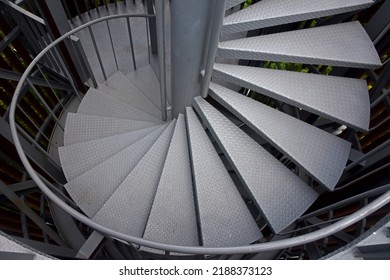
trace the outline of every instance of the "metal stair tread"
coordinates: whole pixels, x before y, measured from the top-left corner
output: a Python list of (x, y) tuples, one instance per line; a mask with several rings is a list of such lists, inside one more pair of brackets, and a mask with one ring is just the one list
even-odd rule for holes
[(254, 202), (261, 212), (274, 232), (278, 233), (292, 223), (306, 211), (318, 197), (317, 193), (267, 151), (214, 108), (206, 101), (199, 97), (195, 97), (193, 105), (205, 122), (207, 126), (242, 182), (251, 195)]
[(148, 121), (157, 123), (161, 123), (161, 120), (147, 113), (135, 108), (128, 104), (123, 102), (120, 100), (104, 93), (93, 88), (90, 88), (85, 96), (82, 101), (78, 109), (77, 113), (89, 115), (97, 115), (101, 116), (110, 117)]
[(93, 217), (94, 221), (106, 226), (116, 231), (135, 236), (142, 237), (152, 205), (156, 190), (169, 146), (176, 121), (174, 119), (170, 124), (145, 154), (116, 190), (106, 201), (99, 210)]
[(367, 131), (369, 126), (370, 112), (369, 99), (366, 81), (357, 79), (295, 72), (235, 65), (221, 64), (214, 64), (214, 70), (213, 75), (215, 78), (222, 79), (253, 90), (266, 95), (270, 97), (306, 110), (348, 126), (363, 131)]
[(351, 144), (340, 138), (272, 108), (238, 93), (214, 83), (210, 83), (210, 95), (216, 100), (227, 108), (245, 123), (301, 167), (305, 170), (330, 191), (333, 191), (343, 172), (349, 156)]
[(125, 149), (81, 175), (66, 184), (65, 187), (68, 192), (75, 202), (89, 217), (93, 217), (111, 195), (133, 169), (139, 161), (158, 138), (167, 126), (166, 124), (131, 145)]
[(189, 153), (185, 120), (184, 115), (180, 114), (178, 117), (163, 169), (160, 178), (148, 221), (142, 238), (166, 244), (189, 246), (199, 246), (196, 215), (193, 190), (191, 169)]
[(64, 139), (64, 145), (69, 145), (111, 136), (116, 134), (120, 134), (145, 128), (146, 128), (158, 125), (154, 122), (151, 122), (134, 120), (130, 121), (127, 119), (123, 119), (108, 117), (87, 115), (72, 113), (68, 113), (65, 126)]
[(161, 101), (160, 86), (159, 81), (155, 73), (150, 65), (147, 65), (137, 69), (137, 71), (132, 71), (125, 75), (127, 79), (141, 91), (144, 95), (155, 107), (158, 111), (161, 117)]
[(104, 161), (145, 136), (158, 128), (160, 126), (155, 126), (147, 128), (106, 137), (88, 141), (59, 147), (59, 154), (62, 168), (64, 172), (66, 179), (70, 181)]
[(227, 0), (226, 3), (225, 9), (227, 10), (228, 9), (232, 8), (237, 5), (242, 3), (246, 1), (244, 0)]
[(331, 0), (323, 1), (301, 0), (262, 0), (225, 18), (222, 34), (226, 34), (263, 28), (317, 18), (354, 11), (368, 7), (374, 3), (372, 0)]
[(225, 58), (288, 62), (321, 65), (328, 65), (346, 67), (369, 68), (377, 68), (381, 66), (381, 62), (374, 46), (369, 37), (360, 23), (355, 21), (355, 22), (342, 23), (333, 25), (284, 32), (273, 34), (235, 40), (220, 42), (218, 50), (218, 56)]
[[(161, 117), (161, 113), (141, 91), (128, 79), (122, 73), (118, 71), (108, 78), (104, 83), (99, 85), (98, 89), (134, 107), (135, 107), (144, 112), (146, 112), (158, 118)], [(133, 72), (139, 71), (138, 69)]]
[(194, 183), (197, 208), (202, 245), (210, 247), (217, 247), (247, 245), (263, 237), (231, 178), (210, 140), (192, 109), (187, 107), (186, 112), (187, 126), (192, 168), (193, 179)]

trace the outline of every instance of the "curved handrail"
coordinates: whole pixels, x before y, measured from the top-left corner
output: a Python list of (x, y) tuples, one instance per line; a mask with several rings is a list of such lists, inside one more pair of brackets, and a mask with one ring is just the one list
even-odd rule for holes
[(101, 233), (127, 242), (161, 250), (192, 254), (238, 254), (277, 250), (301, 245), (315, 241), (336, 233), (346, 228), (363, 219), (387, 204), (390, 203), (390, 190), (366, 206), (347, 217), (331, 225), (316, 231), (300, 236), (287, 239), (251, 245), (232, 247), (201, 247), (171, 245), (148, 240), (114, 231), (95, 222), (83, 214), (78, 212), (55, 195), (45, 184), (34, 170), (22, 148), (17, 131), (15, 119), (15, 113), (19, 94), (29, 74), (33, 68), (38, 62), (51, 48), (71, 35), (85, 28), (97, 23), (107, 20), (124, 17), (151, 17), (155, 15), (125, 15), (120, 14), (105, 17), (97, 19), (82, 25), (66, 33), (51, 43), (36, 56), (23, 74), (16, 88), (10, 107), (10, 115), (9, 115), (11, 131), (15, 147), (27, 172), (46, 196), (74, 218)]

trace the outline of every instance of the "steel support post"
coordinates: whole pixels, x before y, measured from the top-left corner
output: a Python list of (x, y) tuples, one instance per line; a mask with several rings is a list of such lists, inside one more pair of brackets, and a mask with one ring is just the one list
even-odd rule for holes
[[(41, 14), (45, 21), (45, 24), (52, 38), (57, 38), (71, 30), (71, 26), (70, 25), (64, 9), (60, 0), (38, 0), (37, 3)], [(59, 44), (59, 48), (61, 51), (61, 55), (68, 69), (68, 73), (71, 75), (74, 80), (77, 87), (80, 91), (85, 92), (86, 90), (83, 79), (83, 75), (82, 66), (77, 59), (77, 54), (74, 50), (72, 44), (69, 40), (65, 40)]]
[[(208, 48), (207, 44), (209, 35), (209, 28), (215, 11), (213, 9), (214, 5), (214, 1), (204, 0), (188, 0), (184, 1), (178, 0), (171, 0), (171, 60), (172, 109), (172, 117), (176, 117), (180, 113), (184, 113), (186, 107), (191, 105), (194, 97), (200, 95), (202, 78), (200, 72), (204, 69), (205, 59), (208, 53)], [(219, 34), (213, 34), (215, 37)]]

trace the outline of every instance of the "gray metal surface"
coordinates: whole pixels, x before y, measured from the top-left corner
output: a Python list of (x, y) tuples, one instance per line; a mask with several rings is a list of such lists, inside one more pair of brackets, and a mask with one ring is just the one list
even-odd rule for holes
[(261, 233), (231, 178), (220, 158), (194, 112), (191, 108), (187, 107), (186, 110), (188, 134), (192, 166), (194, 184), (197, 204), (198, 218), (200, 225), (202, 245), (212, 247), (235, 246), (243, 245), (252, 243), (262, 237)]
[(171, 78), (172, 82), (171, 86), (172, 98), (172, 117), (177, 117), (179, 113), (184, 113), (187, 106), (191, 106), (193, 98), (199, 95), (202, 80), (199, 72), (203, 69), (207, 55), (207, 47), (206, 40), (209, 36), (210, 27), (209, 23), (214, 7), (215, 1), (205, 0), (187, 0), (185, 1), (172, 1), (171, 4), (171, 61)]
[(88, 115), (97, 115), (101, 116), (110, 117), (148, 121), (157, 123), (161, 123), (161, 120), (126, 103), (118, 99), (92, 88), (90, 88), (85, 96), (82, 101), (78, 109), (77, 113)]
[(107, 137), (84, 142), (74, 144), (65, 146), (59, 148), (59, 153), (62, 167), (66, 178), (70, 181), (104, 161), (147, 135), (159, 127), (157, 125), (156, 127), (152, 127)]
[(272, 229), (277, 233), (287, 227), (303, 214), (319, 195), (316, 192), (302, 181), (291, 171), (264, 149), (255, 141), (242, 131), (202, 98), (198, 97), (194, 99), (194, 107), (199, 113), (222, 150), (244, 185), (250, 193), (255, 204), (263, 214)]
[(184, 116), (180, 114), (178, 118), (169, 148), (150, 214), (143, 237), (148, 240), (152, 240), (167, 244), (171, 244), (193, 246), (199, 246), (199, 241), (193, 190), (191, 168), (187, 138), (186, 125)]
[(332, 191), (340, 178), (348, 159), (350, 151), (351, 144), (344, 140), (306, 123), (238, 93), (214, 83), (210, 83), (210, 95), (220, 103), (226, 107), (240, 119), (283, 153), (305, 170), (329, 190)]
[(357, 79), (303, 73), (242, 66), (222, 64), (214, 64), (214, 77), (228, 81), (253, 90), (297, 107), (349, 126), (358, 130), (367, 131), (369, 126), (370, 112), (369, 99), (366, 81)]
[(159, 92), (160, 90), (159, 82), (155, 73), (150, 65), (149, 65), (139, 68), (135, 71), (132, 71), (126, 74), (125, 75), (128, 80), (142, 92), (145, 96), (155, 107), (159, 109), (161, 105), (161, 96)]
[(112, 96), (142, 111), (152, 115), (157, 118), (161, 118), (161, 113), (140, 90), (136, 87), (120, 72), (116, 72), (103, 83), (104, 84), (99, 85), (98, 89), (103, 92)]
[(165, 125), (159, 129), (154, 131), (117, 154), (96, 166), (90, 170), (66, 184), (65, 187), (68, 192), (75, 202), (89, 217), (93, 217), (122, 182), (133, 169), (161, 134), (166, 127)]
[(64, 138), (64, 145), (69, 145), (82, 142), (124, 133), (149, 127), (156, 126), (156, 123), (152, 122), (122, 119), (107, 117), (68, 113), (65, 127)]
[(221, 42), (219, 46), (218, 56), (225, 58), (289, 62), (308, 64), (314, 64), (364, 68), (377, 68), (382, 65), (375, 48), (366, 32), (359, 22), (349, 22), (333, 25), (292, 31), (254, 37)]
[(222, 30), (222, 34), (232, 33), (257, 29), (300, 21), (354, 11), (368, 7), (375, 2), (371, 0), (331, 0), (323, 1), (319, 0), (315, 1), (311, 0), (263, 0), (231, 15), (225, 18), (224, 22), (224, 26)]
[(164, 164), (167, 152), (175, 125), (176, 121), (174, 120), (161, 135), (120, 185), (94, 216), (93, 220), (101, 224), (120, 232), (140, 237), (142, 236), (149, 216), (153, 201)]
[(14, 239), (10, 236), (1, 231), (0, 232), (0, 251), (4, 251), (16, 253), (33, 254), (35, 260), (46, 260), (55, 259), (43, 253), (38, 251), (33, 248), (26, 245)]
[(231, 8), (235, 6), (244, 2), (246, 1), (242, 0), (227, 0), (226, 3), (227, 1), (225, 8), (226, 10)]

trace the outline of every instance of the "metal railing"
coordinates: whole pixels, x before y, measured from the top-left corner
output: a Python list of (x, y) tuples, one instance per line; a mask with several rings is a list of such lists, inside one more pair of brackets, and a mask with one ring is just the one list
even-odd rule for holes
[(22, 147), (18, 131), (15, 120), (15, 113), (18, 103), (19, 96), (29, 74), (43, 56), (59, 43), (79, 31), (100, 22), (123, 17), (140, 17), (147, 18), (154, 15), (114, 15), (94, 20), (76, 28), (60, 37), (51, 43), (37, 56), (27, 68), (22, 76), (14, 94), (10, 108), (10, 123), (13, 140), (17, 151), (25, 168), (37, 185), (47, 197), (75, 219), (94, 229), (104, 235), (113, 237), (129, 243), (171, 252), (175, 252), (191, 254), (238, 254), (277, 250), (301, 245), (325, 238), (342, 230), (365, 218), (390, 202), (390, 190), (372, 202), (349, 216), (337, 221), (333, 224), (316, 231), (303, 235), (281, 240), (243, 246), (218, 248), (197, 246), (199, 247), (171, 245), (147, 240), (142, 238), (121, 233), (113, 230), (95, 222), (86, 216), (70, 206), (47, 186), (40, 176), (34, 169), (30, 163)]

